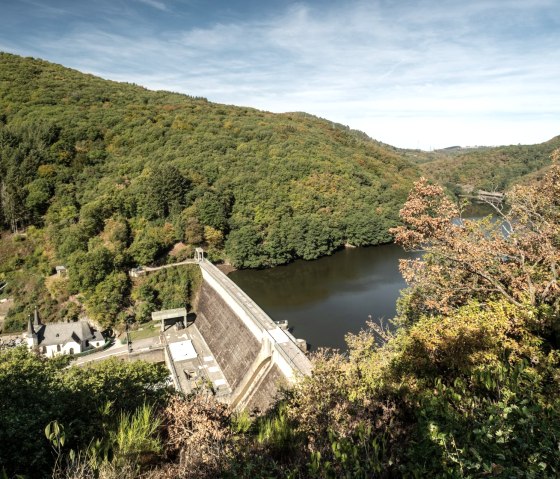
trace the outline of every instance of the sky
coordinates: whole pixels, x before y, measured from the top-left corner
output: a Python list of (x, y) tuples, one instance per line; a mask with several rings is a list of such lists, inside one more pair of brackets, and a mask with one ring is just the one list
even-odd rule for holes
[(109, 79), (139, 84), (150, 89), (161, 89), (205, 97), (214, 102), (247, 106), (274, 112), (303, 111), (364, 131), (373, 138), (395, 146), (428, 150), (457, 145), (465, 146), (540, 143), (560, 134), (560, 0), (312, 0), (299, 2), (284, 0), (0, 0), (0, 51), (40, 58)]

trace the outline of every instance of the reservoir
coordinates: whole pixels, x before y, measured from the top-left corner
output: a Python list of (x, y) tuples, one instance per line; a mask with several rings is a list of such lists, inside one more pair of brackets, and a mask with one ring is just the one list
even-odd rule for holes
[(295, 337), (305, 339), (313, 349), (320, 347), (346, 348), (344, 337), (347, 332), (358, 332), (365, 327), (369, 315), (378, 322), (385, 322), (396, 314), (395, 303), (401, 289), (407, 287), (399, 271), (399, 259), (412, 257), (412, 253), (406, 253), (397, 245), (389, 244), (364, 248), (347, 248), (330, 256), (311, 261), (300, 260), (287, 265), (264, 270), (241, 270), (232, 272), (229, 277), (236, 283), (274, 320), (287, 320)]
[[(400, 292), (406, 285), (399, 271), (399, 259), (414, 257), (393, 243), (374, 247), (344, 249), (330, 256), (311, 261), (299, 260), (290, 264), (264, 270), (241, 270), (233, 272), (228, 276), (245, 291), (274, 321), (287, 320), (295, 337), (305, 339), (313, 349), (320, 347), (346, 348), (344, 337), (347, 332), (357, 333), (365, 327), (369, 315), (375, 321), (385, 323), (395, 316), (397, 299)], [(471, 218), (485, 216), (493, 211), (486, 205), (474, 205), (462, 216)]]

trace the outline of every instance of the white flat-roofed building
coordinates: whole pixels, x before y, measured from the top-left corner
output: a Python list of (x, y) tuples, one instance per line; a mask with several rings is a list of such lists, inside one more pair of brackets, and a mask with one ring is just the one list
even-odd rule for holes
[(169, 347), (173, 361), (180, 361), (196, 359), (198, 355), (193, 345), (192, 340), (186, 340), (177, 342), (169, 343)]

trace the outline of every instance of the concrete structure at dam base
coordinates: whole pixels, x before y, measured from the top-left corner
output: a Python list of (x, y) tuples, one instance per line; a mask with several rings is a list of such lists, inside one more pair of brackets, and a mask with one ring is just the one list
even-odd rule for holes
[(197, 249), (194, 263), (199, 264), (203, 281), (195, 302), (196, 317), (188, 317), (185, 310), (171, 310), (153, 313), (153, 319), (162, 323), (161, 341), (163, 354), (176, 388), (186, 394), (199, 390), (211, 393), (219, 400), (237, 410), (264, 411), (272, 404), (282, 386), (292, 384), (301, 377), (311, 374), (311, 363), (300, 347), (305, 341), (295, 339), (288, 331), (277, 324), (232, 281), (214, 265), (205, 259), (202, 249)]

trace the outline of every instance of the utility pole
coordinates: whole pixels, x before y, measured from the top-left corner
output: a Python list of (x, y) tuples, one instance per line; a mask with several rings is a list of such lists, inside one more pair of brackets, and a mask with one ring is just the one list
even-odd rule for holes
[(131, 343), (132, 344), (130, 337), (129, 326), (129, 320), (127, 319), (125, 324), (126, 330), (126, 335), (128, 351), (129, 355), (132, 351)]

